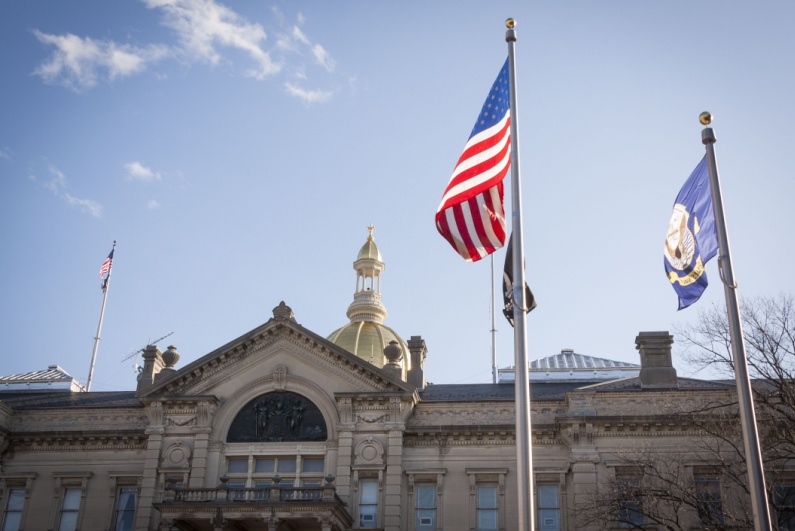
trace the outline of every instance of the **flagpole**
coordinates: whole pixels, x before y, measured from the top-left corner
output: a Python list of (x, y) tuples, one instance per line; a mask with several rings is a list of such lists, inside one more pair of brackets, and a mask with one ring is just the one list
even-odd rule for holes
[(745, 350), (741, 319), (729, 245), (728, 235), (724, 213), (714, 144), (716, 140), (713, 129), (709, 126), (712, 120), (711, 114), (706, 112), (699, 115), (700, 122), (707, 127), (702, 131), (702, 141), (706, 148), (710, 182), (719, 250), (718, 268), (724, 286), (731, 345), (734, 363), (745, 454), (754, 521), (755, 531), (770, 531), (772, 527), (766, 493), (766, 488), (759, 440)]
[(492, 350), (492, 383), (497, 384), (497, 365), (496, 342), (496, 320), (495, 315), (496, 309), (495, 294), (494, 257), (494, 253), (490, 254), (491, 262), (491, 328), (492, 342), (491, 346)]
[[(103, 282), (103, 298), (99, 320), (96, 335), (94, 339), (94, 343), (90, 368), (86, 386), (86, 392), (90, 391), (98, 348), (99, 345), (101, 329), (103, 321), (109, 287), (109, 283), (112, 270), (112, 260), (108, 271), (108, 275)], [(111, 257), (115, 251), (116, 245), (116, 241), (114, 240)]]
[(526, 298), (521, 207), (521, 191), (518, 122), (517, 88), (515, 66), (515, 19), (506, 19), (510, 86), (510, 105), (512, 196), (512, 243), (513, 247), (512, 266), (514, 275), (513, 282), (514, 347), (515, 351), (515, 396), (516, 424), (518, 531), (531, 531), (535, 529), (535, 521), (532, 485), (533, 476), (530, 399), (526, 333), (526, 314), (528, 302)]

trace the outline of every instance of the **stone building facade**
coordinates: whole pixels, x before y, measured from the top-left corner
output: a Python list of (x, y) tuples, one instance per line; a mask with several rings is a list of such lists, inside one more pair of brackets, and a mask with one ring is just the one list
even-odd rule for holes
[[(427, 347), (419, 335), (405, 341), (381, 323), (387, 315), (380, 297), (380, 276), (385, 267), (371, 235), (356, 260), (357, 288), (348, 315), (352, 322), (326, 338), (299, 325), (290, 307), (281, 302), (266, 323), (179, 369), (177, 348), (148, 346), (135, 392), (101, 392), (6, 385), (0, 379), (0, 486), (3, 530), (261, 530), (265, 531), (377, 529), (390, 531), (515, 529), (517, 521), (514, 389), (510, 370), (499, 384), (428, 385), (423, 374)], [(535, 363), (531, 392), (534, 492), (538, 530), (589, 529), (579, 524), (576, 516), (600, 483), (616, 476), (616, 456), (626, 447), (651, 446), (662, 452), (680, 449), (699, 434), (678, 414), (718, 400), (731, 401), (734, 391), (730, 384), (679, 378), (671, 363), (672, 336), (662, 331), (637, 335), (641, 366), (612, 363), (567, 351)]]

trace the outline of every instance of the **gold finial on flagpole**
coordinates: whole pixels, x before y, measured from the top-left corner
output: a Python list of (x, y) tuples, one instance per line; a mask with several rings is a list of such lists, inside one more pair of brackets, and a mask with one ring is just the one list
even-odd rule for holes
[(506, 19), (505, 24), (508, 29), (512, 29), (515, 27), (516, 23), (515, 19), (511, 17), (511, 18)]
[(701, 113), (700, 112), (699, 119), (700, 123), (705, 126), (709, 126), (711, 123), (713, 117), (711, 113), (706, 111)]

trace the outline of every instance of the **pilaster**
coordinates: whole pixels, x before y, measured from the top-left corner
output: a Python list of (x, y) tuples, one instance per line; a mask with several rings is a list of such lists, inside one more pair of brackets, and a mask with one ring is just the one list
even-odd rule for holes
[(402, 465), (403, 443), (403, 428), (393, 429), (388, 432), (387, 459), (385, 487), (384, 526), (385, 531), (401, 531), (401, 526), (402, 507), (401, 503), (402, 497), (402, 479), (403, 469)]

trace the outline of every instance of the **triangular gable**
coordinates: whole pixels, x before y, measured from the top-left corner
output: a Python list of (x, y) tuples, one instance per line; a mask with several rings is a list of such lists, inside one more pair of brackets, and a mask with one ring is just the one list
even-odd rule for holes
[(315, 363), (324, 365), (324, 370), (338, 373), (354, 383), (356, 390), (363, 392), (415, 392), (414, 386), (387, 374), (381, 369), (341, 348), (297, 323), (290, 308), (282, 302), (274, 311), (274, 317), (258, 327), (187, 365), (160, 379), (138, 393), (141, 398), (156, 398), (164, 396), (193, 396), (207, 393), (208, 388), (237, 372), (239, 364), (266, 350), (289, 345), (293, 350), (297, 347)]

